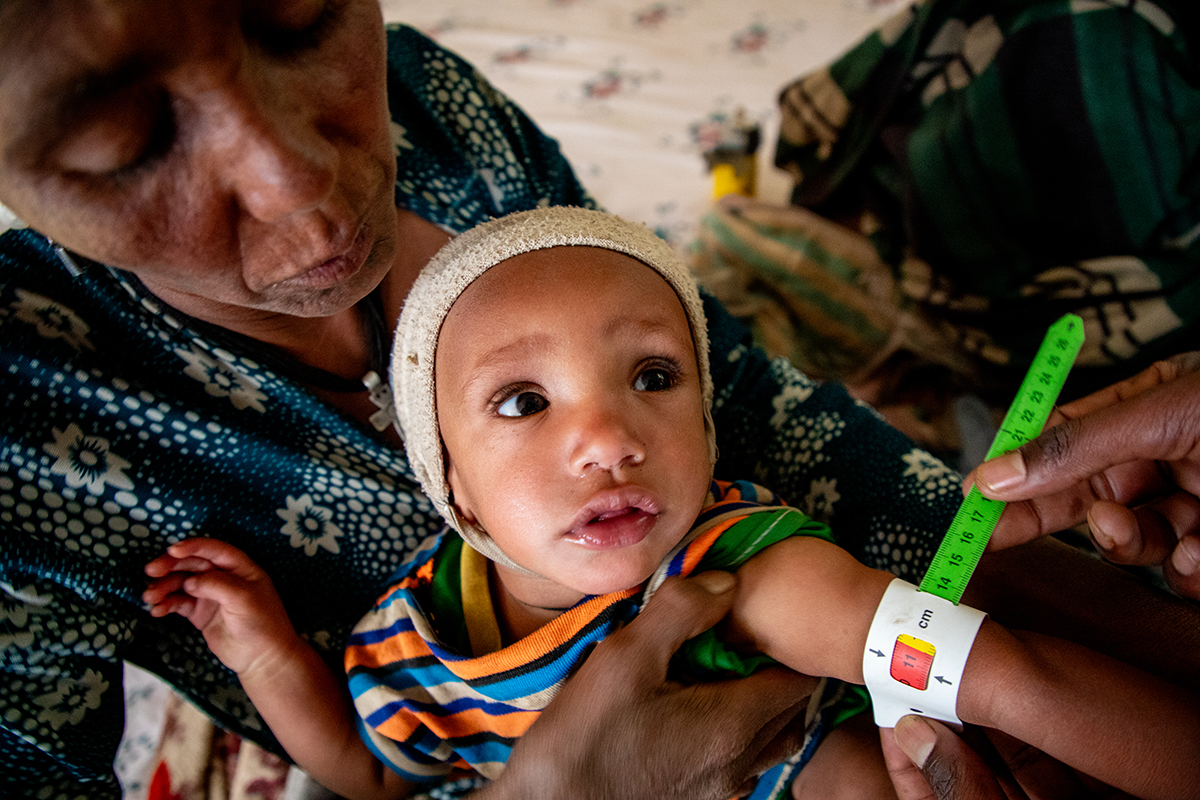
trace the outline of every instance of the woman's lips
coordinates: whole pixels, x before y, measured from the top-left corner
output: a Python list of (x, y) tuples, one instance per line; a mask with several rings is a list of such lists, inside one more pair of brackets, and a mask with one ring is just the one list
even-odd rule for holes
[(350, 246), (341, 254), (331, 257), (305, 272), (285, 281), (292, 284), (321, 289), (330, 288), (339, 284), (362, 268), (370, 252), (370, 241), (366, 224), (362, 225)]

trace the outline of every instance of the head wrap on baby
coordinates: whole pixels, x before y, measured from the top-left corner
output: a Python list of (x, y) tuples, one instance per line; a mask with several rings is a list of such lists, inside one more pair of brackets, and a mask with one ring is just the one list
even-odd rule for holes
[(419, 275), (407, 297), (396, 334), (391, 370), (392, 391), (410, 465), (436, 509), (474, 549), (496, 562), (527, 574), (531, 573), (507, 557), (484, 530), (460, 517), (452, 503), (443, 457), (443, 443), (437, 421), (434, 360), (441, 326), (453, 304), (468, 286), (491, 267), (520, 254), (560, 246), (587, 246), (616, 251), (632, 257), (657, 271), (675, 291), (689, 320), (701, 380), (702, 400), (711, 461), (716, 462), (715, 431), (711, 415), (713, 388), (709, 372), (707, 327), (698, 290), (685, 264), (662, 239), (645, 227), (600, 211), (571, 207), (553, 207), (515, 213), (477, 226), (446, 244)]

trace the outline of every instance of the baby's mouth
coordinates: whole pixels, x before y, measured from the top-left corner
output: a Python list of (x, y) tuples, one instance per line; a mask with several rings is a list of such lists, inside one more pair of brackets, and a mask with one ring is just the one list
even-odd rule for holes
[(593, 550), (616, 549), (634, 545), (645, 539), (657, 521), (657, 514), (647, 511), (635, 506), (628, 506), (622, 508), (606, 511), (592, 517), (584, 524), (576, 527), (566, 536), (567, 540)]

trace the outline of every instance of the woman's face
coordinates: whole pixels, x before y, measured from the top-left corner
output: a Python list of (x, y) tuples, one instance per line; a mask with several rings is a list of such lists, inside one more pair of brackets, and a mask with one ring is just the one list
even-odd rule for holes
[(246, 310), (324, 317), (352, 305), (379, 282), (395, 258), (394, 154), (386, 105), (384, 42), (379, 4), (371, 0), (0, 0), (0, 200), (32, 227), (84, 256), (136, 273), (155, 293), (188, 309), (210, 304), (217, 314)]

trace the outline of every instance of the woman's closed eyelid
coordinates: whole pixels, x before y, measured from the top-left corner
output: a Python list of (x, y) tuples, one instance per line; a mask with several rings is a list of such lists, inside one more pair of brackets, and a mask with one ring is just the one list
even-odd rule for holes
[(150, 97), (146, 102), (128, 106), (133, 112), (133, 118), (122, 112), (122, 105), (117, 105), (77, 124), (55, 148), (53, 158), (64, 172), (86, 175), (106, 175), (119, 178), (142, 167), (170, 150), (174, 140), (174, 123), (165, 100)]
[(266, 50), (279, 55), (300, 52), (318, 47), (334, 28), (345, 4), (316, 0), (292, 0), (272, 18), (254, 18), (247, 22), (247, 33)]

